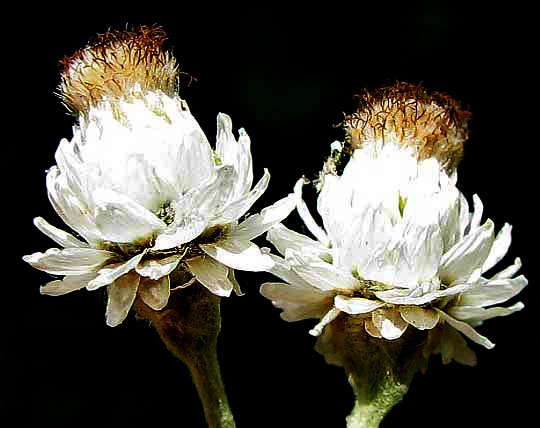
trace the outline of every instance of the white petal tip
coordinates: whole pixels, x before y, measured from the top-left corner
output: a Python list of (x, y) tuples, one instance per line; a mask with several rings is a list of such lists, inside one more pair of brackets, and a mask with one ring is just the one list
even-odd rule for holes
[(111, 327), (115, 327), (121, 324), (123, 320), (122, 318), (121, 320), (115, 319), (111, 319), (107, 318), (106, 321), (107, 326)]
[(222, 112), (219, 112), (217, 116), (217, 119), (221, 121), (231, 121), (231, 120), (230, 116)]
[(51, 290), (46, 286), (41, 286), (39, 291), (41, 295), (55, 296), (59, 295), (59, 294)]
[(317, 337), (321, 335), (322, 331), (322, 329), (316, 328), (309, 330), (309, 334), (315, 337)]
[(215, 283), (210, 286), (208, 286), (201, 282), (202, 285), (210, 291), (210, 292), (219, 297), (230, 297), (231, 293), (232, 293), (232, 289), (228, 289), (227, 286), (230, 285), (226, 282), (224, 281), (220, 283), (224, 284), (221, 287)]

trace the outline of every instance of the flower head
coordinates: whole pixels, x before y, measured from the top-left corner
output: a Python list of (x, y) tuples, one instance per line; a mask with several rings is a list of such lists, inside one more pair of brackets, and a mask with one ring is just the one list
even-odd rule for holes
[(196, 280), (216, 295), (228, 297), (233, 289), (239, 290), (232, 269), (255, 271), (269, 269), (274, 262), (250, 241), (281, 220), (294, 208), (294, 198), (290, 196), (239, 223), (240, 219), (267, 188), (269, 180), (268, 170), (252, 189), (253, 176), (249, 137), (242, 128), (238, 140), (233, 135), (231, 118), (224, 114), (218, 114), (216, 146), (213, 150), (186, 103), (175, 94), (177, 72), (175, 59), (161, 48), (165, 36), (160, 28), (140, 27), (134, 31), (109, 32), (99, 37), (95, 43), (65, 60), (61, 88), (63, 101), (79, 115), (79, 123), (74, 127), (72, 141), (62, 139), (56, 152), (56, 164), (48, 171), (46, 183), (50, 201), (61, 218), (78, 236), (60, 230), (40, 218), (35, 218), (35, 225), (61, 247), (25, 256), (24, 260), (39, 269), (65, 278), (50, 282), (40, 289), (43, 294), (59, 295), (83, 288), (94, 290), (106, 286), (108, 290), (107, 323), (113, 327), (122, 322), (137, 296), (153, 309), (160, 310), (167, 304), (172, 282), (184, 281), (176, 287), (184, 287)]
[(422, 88), (403, 83), (362, 97), (359, 111), (346, 118), (344, 124), (347, 134), (346, 143), (333, 143), (333, 155), (325, 164), (319, 183), (318, 211), (323, 221), (323, 228), (316, 224), (301, 197), (302, 179), (295, 187), (298, 211), (316, 240), (297, 233), (280, 224), (270, 230), (267, 237), (286, 258), (277, 258), (272, 272), (285, 282), (263, 284), (261, 292), (283, 310), (282, 317), (289, 321), (318, 317), (321, 321), (310, 332), (317, 336), (326, 331), (325, 327), (341, 314), (356, 316), (370, 336), (392, 340), (400, 338), (408, 327), (431, 332), (429, 352), (441, 352), (444, 361), (456, 360), (466, 364), (475, 364), (475, 356), (458, 332), (489, 349), (494, 345), (474, 329), (487, 319), (512, 313), (524, 307), (520, 302), (506, 308), (494, 306), (515, 296), (528, 282), (523, 276), (514, 277), (521, 264), (518, 258), (510, 267), (494, 275), (484, 276), (506, 255), (511, 239), (511, 227), (507, 224), (496, 234), (492, 220), (482, 221), (482, 204), (478, 197), (474, 195), (472, 213), (466, 200), (456, 187), (456, 166), (462, 155), (469, 114), (462, 111), (457, 103), (440, 94), (430, 95)]

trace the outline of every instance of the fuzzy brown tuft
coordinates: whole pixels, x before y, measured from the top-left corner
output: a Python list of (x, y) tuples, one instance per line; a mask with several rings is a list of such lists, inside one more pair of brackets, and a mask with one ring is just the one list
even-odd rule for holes
[(116, 99), (129, 96), (137, 84), (142, 92), (161, 91), (171, 96), (177, 92), (179, 73), (175, 58), (168, 52), (163, 50), (163, 45), (167, 38), (163, 29), (158, 26), (146, 26), (142, 25), (131, 30), (117, 31), (108, 31), (97, 36), (93, 43), (69, 57), (65, 57), (60, 63), (62, 74), (59, 93), (65, 105), (76, 114), (86, 113), (90, 107), (96, 105), (105, 97)]
[(448, 173), (452, 173), (456, 168), (463, 155), (463, 145), (468, 137), (467, 121), (471, 118), (471, 113), (462, 109), (460, 103), (445, 94), (437, 92), (428, 92), (420, 85), (399, 82), (395, 85), (381, 88), (375, 91), (356, 96), (359, 104), (356, 112), (346, 116), (342, 124), (346, 132), (346, 150), (354, 150), (371, 141), (397, 140), (402, 144), (415, 148), (419, 161), (434, 156)]

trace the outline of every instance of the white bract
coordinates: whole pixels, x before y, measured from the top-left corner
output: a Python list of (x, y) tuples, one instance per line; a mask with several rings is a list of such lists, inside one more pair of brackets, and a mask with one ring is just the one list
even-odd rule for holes
[(240, 219), (267, 188), (269, 177), (268, 170), (254, 187), (249, 137), (243, 129), (238, 140), (234, 137), (230, 117), (218, 114), (216, 148), (212, 149), (204, 134), (182, 99), (156, 91), (137, 92), (136, 87), (128, 98), (110, 99), (105, 98), (80, 116), (71, 141), (62, 140), (56, 152), (56, 165), (48, 171), (46, 183), (50, 201), (63, 221), (80, 236), (75, 236), (54, 227), (41, 218), (35, 218), (35, 225), (61, 247), (23, 257), (25, 261), (46, 272), (65, 277), (52, 281), (40, 289), (43, 294), (59, 295), (83, 288), (92, 290), (108, 286), (107, 324), (115, 327), (124, 320), (137, 295), (154, 310), (162, 309), (167, 303), (171, 287), (171, 276), (176, 269), (188, 271), (204, 286), (216, 295), (228, 296), (237, 286), (232, 269), (255, 271), (268, 270), (274, 264), (271, 258), (250, 241), (284, 219), (294, 207), (294, 196), (290, 196), (239, 223)]
[(293, 231), (280, 224), (269, 230), (268, 238), (285, 258), (273, 256), (276, 263), (271, 271), (284, 282), (263, 284), (260, 292), (283, 310), (281, 317), (289, 322), (316, 317), (321, 320), (310, 332), (317, 337), (341, 312), (364, 319), (364, 328), (373, 337), (393, 340), (399, 338), (410, 326), (422, 330), (440, 329), (443, 338), (434, 352), (441, 352), (445, 363), (453, 359), (466, 364), (475, 364), (475, 357), (458, 331), (476, 343), (491, 349), (493, 343), (473, 329), (489, 318), (511, 314), (524, 306), (519, 302), (507, 308), (495, 306), (513, 297), (526, 286), (527, 280), (522, 276), (514, 277), (521, 265), (520, 260), (501, 272), (484, 276), (507, 252), (511, 239), (511, 227), (507, 224), (496, 234), (492, 220), (482, 221), (482, 204), (478, 197), (474, 195), (472, 214), (466, 200), (456, 187), (456, 173), (447, 174), (434, 157), (419, 160), (413, 148), (390, 141), (382, 142), (373, 141), (355, 149), (342, 174), (323, 174), (321, 192), (318, 199), (318, 209), (324, 227), (319, 227), (311, 216), (301, 196), (302, 180), (295, 187), (298, 211), (316, 240)]

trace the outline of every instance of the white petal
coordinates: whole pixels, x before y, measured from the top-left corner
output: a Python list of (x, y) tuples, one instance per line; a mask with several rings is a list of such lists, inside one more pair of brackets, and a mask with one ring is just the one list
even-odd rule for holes
[(108, 299), (106, 311), (106, 321), (107, 325), (113, 327), (119, 325), (126, 317), (136, 297), (140, 279), (140, 277), (136, 272), (132, 271), (115, 279), (108, 288)]
[(521, 260), (520, 258), (516, 258), (513, 265), (512, 265), (500, 272), (493, 276), (492, 279), (507, 279), (512, 277), (518, 272), (522, 265)]
[(155, 259), (145, 260), (140, 263), (135, 268), (137, 272), (142, 276), (146, 277), (153, 280), (157, 280), (161, 278), (170, 274), (178, 265), (181, 259), (180, 255), (174, 255), (169, 257), (161, 259)]
[(204, 216), (211, 219), (214, 223), (228, 223), (228, 221), (213, 220), (216, 218), (221, 218), (220, 213), (227, 209), (231, 201), (231, 197), (237, 177), (236, 172), (231, 166), (223, 166), (216, 170), (216, 179), (207, 186), (205, 190), (201, 191), (194, 201), (194, 207)]
[(311, 304), (324, 302), (327, 305), (332, 303), (331, 294), (323, 292), (316, 288), (309, 286), (306, 287), (276, 282), (264, 283), (261, 287), (260, 291), (263, 296), (275, 302), (287, 301), (288, 302), (302, 304)]
[(236, 152), (235, 147), (237, 143), (232, 130), (232, 121), (229, 115), (220, 112), (217, 117), (216, 152), (219, 153), (221, 161), (228, 160), (227, 164), (232, 165), (236, 163), (237, 159), (235, 159)]
[(276, 307), (283, 309), (283, 310), (280, 314), (281, 319), (288, 322), (292, 322), (309, 319), (321, 319), (328, 310), (328, 305), (320, 304), (300, 304), (288, 303), (278, 304), (273, 302)]
[(278, 223), (288, 216), (295, 206), (295, 199), (293, 195), (289, 195), (289, 196), (280, 200), (271, 206), (264, 208), (260, 214), (256, 214), (249, 217), (235, 228), (233, 229), (232, 233), (235, 238), (245, 240), (250, 240), (269, 230)]
[(400, 315), (399, 311), (395, 309), (380, 308), (372, 312), (372, 322), (377, 329), (385, 339), (393, 340), (399, 338), (405, 331), (408, 325), (408, 324)]
[(276, 276), (282, 280), (296, 287), (305, 288), (316, 288), (306, 281), (295, 272), (287, 262), (283, 259), (273, 254), (269, 254), (274, 264), (273, 265), (269, 272)]
[(207, 180), (213, 175), (214, 167), (213, 153), (206, 137), (193, 117), (190, 115), (192, 119), (191, 124), (193, 128), (190, 133), (183, 137), (181, 144), (178, 144), (178, 152), (174, 154), (177, 166), (177, 187), (180, 194), (184, 193), (198, 186), (203, 182)]
[(182, 218), (180, 223), (175, 222), (165, 229), (158, 235), (152, 248), (154, 250), (163, 250), (173, 248), (182, 244), (192, 241), (204, 231), (208, 224), (207, 220), (204, 217), (193, 216), (189, 218)]
[(466, 341), (462, 335), (456, 330), (448, 326), (444, 326), (442, 335), (441, 352), (442, 359), (444, 364), (450, 363), (453, 359), (459, 363), (471, 366), (475, 366), (477, 362), (476, 355), (468, 346)]
[(408, 323), (420, 330), (433, 329), (437, 324), (439, 320), (439, 313), (431, 309), (425, 309), (418, 306), (400, 306), (400, 311), (401, 317)]
[(66, 178), (66, 185), (72, 190), (74, 194), (80, 195), (84, 194), (84, 191), (81, 178), (84, 180), (86, 173), (85, 165), (81, 161), (76, 145), (72, 142), (64, 138), (61, 140), (55, 153), (55, 159), (60, 170)]
[(381, 338), (383, 337), (380, 331), (375, 325), (372, 320), (372, 318), (366, 318), (364, 321), (364, 327), (367, 333), (371, 336), (375, 338)]
[(460, 303), (461, 305), (478, 307), (490, 306), (504, 302), (510, 299), (522, 291), (524, 287), (528, 284), (528, 280), (522, 275), (515, 278), (511, 278), (491, 280), (479, 286), (473, 288), (466, 292), (461, 296)]
[(479, 227), (481, 220), (481, 219), (483, 212), (483, 205), (479, 197), (475, 194), (474, 196), (473, 194), (473, 203), (474, 211), (472, 215), (469, 227), (469, 233), (473, 232)]
[(233, 289), (233, 284), (228, 279), (228, 268), (211, 257), (205, 256), (189, 259), (185, 261), (192, 274), (196, 276), (197, 280), (210, 291), (216, 295), (224, 297), (228, 297), (231, 293)]
[[(396, 277), (395, 273), (389, 277), (387, 273), (382, 272), (381, 265), (396, 266), (398, 260), (384, 260), (390, 258), (390, 253), (387, 249), (392, 239), (393, 228), (392, 221), (385, 211), (380, 208), (366, 207), (362, 212), (355, 216), (353, 224), (350, 220), (343, 221), (340, 225), (333, 226), (334, 231), (341, 228), (338, 239), (334, 234), (331, 238), (335, 241), (338, 264), (351, 270), (355, 269), (362, 277), (383, 281), (387, 279), (393, 284)], [(401, 250), (397, 249), (396, 254)]]
[(296, 232), (288, 228), (281, 224), (277, 224), (268, 231), (267, 238), (283, 256), (288, 248), (299, 252), (307, 252), (315, 254), (328, 253), (329, 249), (324, 247), (318, 242), (302, 234)]
[(64, 277), (64, 279), (52, 281), (48, 283), (40, 288), (40, 293), (45, 295), (56, 296), (63, 295), (71, 292), (77, 290), (81, 289), (87, 286), (88, 282), (96, 277), (97, 272), (90, 273), (81, 275), (73, 275)]
[(213, 174), (204, 181), (198, 182), (196, 186), (184, 192), (179, 192), (177, 197), (171, 204), (175, 214), (175, 221), (179, 218), (188, 217), (196, 215), (207, 217), (215, 212), (206, 212), (207, 207), (212, 206), (216, 198), (224, 193), (226, 189), (220, 192), (221, 187), (224, 181), (230, 180), (234, 175), (234, 171), (230, 166), (217, 169), (212, 169)]
[(53, 226), (40, 217), (36, 217), (34, 220), (34, 224), (40, 231), (60, 245), (65, 248), (77, 248), (88, 247), (88, 244), (76, 238), (71, 234), (64, 231)]
[(243, 296), (244, 294), (241, 289), (240, 285), (237, 280), (236, 278), (234, 269), (229, 269), (228, 272), (228, 279), (233, 285), (233, 289), (236, 295), (239, 296)]
[(98, 189), (93, 195), (96, 206), (95, 215), (95, 219), (96, 225), (105, 239), (110, 241), (122, 243), (133, 242), (142, 239), (148, 238), (166, 227), (165, 223), (147, 209), (131, 199), (116, 192), (106, 189)]
[(323, 331), (324, 327), (334, 320), (340, 314), (340, 310), (334, 307), (333, 307), (325, 314), (321, 320), (314, 328), (309, 331), (309, 335), (310, 334), (314, 336), (318, 336), (321, 335), (322, 331)]
[(238, 219), (248, 211), (255, 202), (266, 190), (268, 186), (270, 178), (270, 174), (266, 168), (262, 177), (252, 190), (235, 201), (233, 201), (229, 204), (220, 212), (218, 212), (212, 220), (212, 224), (225, 223), (229, 223)]
[(352, 315), (369, 313), (370, 312), (385, 305), (385, 303), (379, 301), (367, 299), (365, 298), (351, 297), (340, 295), (336, 295), (334, 299), (334, 303), (335, 307), (342, 311)]
[(448, 314), (457, 319), (461, 320), (465, 320), (473, 326), (479, 325), (484, 321), (496, 317), (509, 315), (524, 308), (523, 303), (519, 302), (509, 307), (494, 307), (488, 308), (465, 306), (460, 305), (451, 307), (448, 311)]
[(95, 279), (89, 282), (87, 288), (89, 290), (94, 290), (103, 286), (110, 284), (118, 278), (130, 271), (134, 269), (138, 264), (146, 253), (147, 252), (143, 252), (133, 257), (126, 262), (108, 266), (99, 270), (98, 275)]
[(43, 253), (36, 252), (30, 255), (23, 256), (23, 260), (38, 269), (56, 275), (79, 275), (96, 271), (107, 262), (118, 256), (114, 253), (107, 251), (90, 248), (67, 248), (63, 250), (52, 248)]
[(244, 128), (240, 128), (238, 132), (239, 132), (239, 136), (238, 143), (242, 148), (243, 153), (239, 156), (242, 158), (242, 162), (240, 162), (240, 166), (243, 162), (244, 166), (240, 167), (239, 177), (240, 177), (238, 191), (242, 194), (248, 191), (252, 187), (253, 181), (252, 161), (251, 152), (251, 142), (250, 138)]
[(250, 150), (250, 140), (246, 132), (240, 128), (240, 137), (237, 143), (232, 131), (232, 121), (228, 115), (220, 113), (217, 118), (216, 150), (223, 165), (232, 165), (237, 172), (238, 178), (235, 188), (235, 198), (249, 191), (253, 182), (252, 161)]
[[(347, 194), (350, 198), (350, 189), (342, 187), (340, 177), (332, 175), (324, 175), (322, 188), (317, 200), (317, 210), (322, 219), (323, 225), (326, 231), (327, 241), (331, 236), (333, 241), (341, 242), (342, 231), (341, 230), (344, 224), (350, 224), (345, 219), (349, 217), (350, 205), (343, 204)], [(295, 186), (301, 186), (302, 183), (297, 182)], [(323, 245), (329, 245), (326, 241)]]
[(270, 256), (261, 252), (260, 248), (256, 245), (248, 241), (244, 241), (228, 239), (223, 239), (213, 244), (204, 244), (199, 247), (207, 254), (225, 265), (234, 269), (250, 271), (268, 271), (274, 264)]
[(438, 299), (452, 296), (469, 291), (478, 285), (473, 282), (469, 283), (456, 284), (450, 287), (444, 289), (428, 292), (419, 296), (414, 294), (415, 290), (412, 293), (408, 290), (392, 289), (379, 292), (375, 292), (377, 297), (387, 303), (399, 305), (424, 305)]
[(488, 256), (493, 242), (493, 233), (494, 226), (492, 220), (487, 220), (483, 226), (477, 228), (466, 236), (463, 240), (454, 245), (441, 259), (441, 266), (439, 276), (443, 283), (450, 284), (456, 281), (466, 281), (473, 271), (478, 267), (482, 267)]
[(290, 256), (286, 259), (290, 262), (292, 269), (306, 281), (316, 287), (322, 290), (349, 289), (353, 289), (358, 285), (358, 281), (351, 275), (339, 270), (333, 265), (317, 260), (309, 260), (305, 254), (293, 253), (291, 252)]
[(426, 227), (407, 227), (405, 232), (403, 238), (407, 243), (407, 250), (409, 264), (415, 266), (412, 268), (408, 268), (412, 271), (410, 277), (419, 282), (429, 280), (437, 275), (444, 247), (440, 227), (437, 225), (430, 225)]
[(459, 242), (463, 237), (468, 228), (470, 222), (470, 218), (469, 205), (464, 195), (460, 191), (459, 198), (459, 233), (455, 242)]
[(443, 208), (439, 214), (439, 224), (442, 236), (445, 252), (449, 250), (452, 246), (462, 238), (463, 232), (460, 226), (460, 211), (461, 207), (460, 198), (460, 193), (454, 186), (445, 192), (440, 196), (441, 200), (441, 204)]
[[(177, 192), (173, 184), (169, 183), (167, 179), (161, 176), (160, 172), (165, 169), (169, 159), (163, 160), (161, 165), (156, 167), (147, 159), (145, 154), (139, 153), (132, 153), (121, 156), (123, 158), (118, 160), (119, 164), (115, 173), (123, 174), (116, 180), (120, 181), (120, 185), (116, 185), (112, 188), (125, 195), (142, 206), (154, 212), (158, 210), (164, 201), (172, 201), (176, 196)], [(174, 180), (171, 176), (168, 180)]]
[(508, 250), (511, 243), (511, 232), (512, 228), (509, 224), (505, 224), (501, 230), (497, 235), (494, 241), (488, 256), (484, 263), (482, 268), (482, 272), (485, 272), (497, 264), (506, 254)]
[(93, 221), (93, 217), (86, 203), (81, 200), (81, 195), (77, 196), (67, 186), (65, 177), (55, 165), (47, 172), (46, 182), (49, 199), (54, 209), (66, 224), (85, 238), (89, 243), (99, 242), (101, 237)]
[(439, 309), (435, 308), (435, 310), (439, 312), (440, 319), (448, 323), (452, 327), (459, 331), (473, 341), (489, 349), (493, 348), (495, 345), (491, 342), (485, 337), (476, 332), (468, 323), (460, 321), (448, 315)]
[(197, 282), (197, 279), (194, 275), (192, 278), (185, 282), (175, 286), (175, 287), (170, 289), (170, 291), (174, 291), (179, 289), (183, 289), (188, 287), (193, 284)]
[(166, 275), (157, 280), (153, 280), (146, 277), (141, 277), (138, 292), (143, 302), (152, 309), (158, 311), (162, 309), (167, 305), (170, 293), (170, 280), (168, 275)]
[[(443, 243), (440, 229), (437, 224), (433, 224), (426, 226), (410, 223), (406, 225), (399, 242), (393, 251), (386, 251), (394, 257), (390, 257), (385, 264), (395, 266), (395, 278), (380, 278), (374, 277), (374, 279), (404, 287), (410, 287), (410, 284), (415, 284), (430, 280), (436, 276), (439, 269), (443, 248)], [(365, 272), (360, 271), (362, 275)]]
[(284, 283), (264, 283), (260, 289), (260, 293), (265, 297), (271, 300), (274, 306), (283, 309), (280, 317), (286, 321), (296, 321), (311, 318), (321, 318), (328, 310), (331, 305), (332, 300), (330, 295), (322, 292), (312, 287), (305, 288), (292, 286)]
[(311, 215), (307, 206), (302, 198), (302, 188), (305, 183), (304, 178), (299, 179), (294, 187), (294, 193), (296, 197), (296, 207), (299, 214), (308, 229), (323, 245), (328, 246), (330, 241), (325, 231), (321, 227), (317, 225), (315, 221)]

